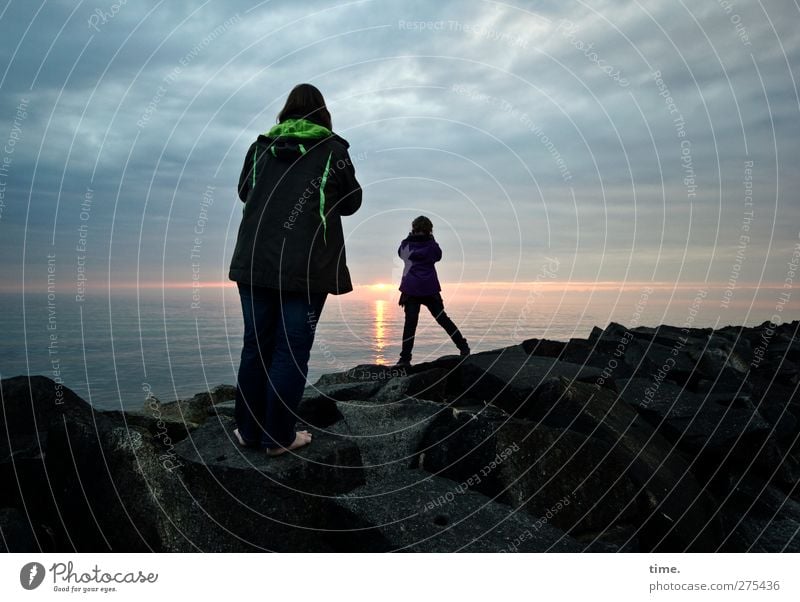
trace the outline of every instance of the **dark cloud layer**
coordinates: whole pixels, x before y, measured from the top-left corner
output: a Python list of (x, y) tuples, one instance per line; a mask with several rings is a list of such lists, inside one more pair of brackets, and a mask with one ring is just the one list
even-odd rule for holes
[[(739, 282), (783, 281), (798, 234), (797, 168), (800, 101), (796, 87), (800, 20), (795, 2), (749, 3), (729, 1), (700, 3), (531, 2), (514, 5), (489, 2), (398, 3), (388, 2), (116, 2), (9, 2), (0, 18), (0, 49), (7, 67), (0, 86), (4, 140), (14, 141), (0, 183), (5, 185), (0, 223), (4, 288), (44, 285), (48, 253), (57, 256), (59, 283), (69, 287), (77, 271), (76, 242), (84, 225), (87, 272), (91, 283), (191, 282), (195, 229), (200, 221), (202, 281), (224, 280), (242, 209), (234, 191), (244, 151), (255, 136), (270, 127), (289, 89), (301, 80), (316, 83), (326, 94), (336, 130), (350, 141), (365, 199), (363, 210), (346, 221), (349, 261), (358, 284), (391, 280), (395, 247), (415, 214), (431, 214), (449, 261), (442, 268), (443, 280), (534, 280), (545, 255), (556, 256), (574, 280), (726, 281), (731, 273), (744, 225), (750, 230)], [(745, 161), (752, 161), (752, 221), (745, 221)]]

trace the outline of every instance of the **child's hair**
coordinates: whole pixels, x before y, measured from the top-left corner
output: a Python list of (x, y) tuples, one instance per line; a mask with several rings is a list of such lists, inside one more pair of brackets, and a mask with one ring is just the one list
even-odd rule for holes
[(431, 220), (424, 216), (419, 216), (413, 220), (412, 225), (412, 231), (416, 232), (420, 232), (424, 234), (431, 234), (433, 227)]

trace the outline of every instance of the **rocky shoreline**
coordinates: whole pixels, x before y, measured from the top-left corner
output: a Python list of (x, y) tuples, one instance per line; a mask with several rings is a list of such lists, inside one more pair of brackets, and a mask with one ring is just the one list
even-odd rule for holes
[(0, 531), (6, 551), (420, 551), (565, 552), (800, 551), (800, 418), (798, 321), (786, 324), (699, 329), (668, 326), (627, 328), (615, 323), (568, 342), (535, 339), (463, 358), (449, 356), (403, 369), (366, 365), (324, 376), (305, 390), (298, 419), (315, 433), (313, 444), (297, 453), (277, 458), (237, 446), (232, 436), (234, 387), (222, 385), (191, 399), (164, 403), (152, 397), (136, 412), (96, 411), (76, 394), (41, 376), (2, 379)]

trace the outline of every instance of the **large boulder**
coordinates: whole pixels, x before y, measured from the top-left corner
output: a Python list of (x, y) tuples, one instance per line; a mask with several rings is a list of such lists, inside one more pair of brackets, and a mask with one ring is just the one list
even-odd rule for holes
[(46, 377), (45, 376), (18, 376), (0, 380), (0, 399), (2, 399), (3, 411), (0, 415), (0, 432), (4, 433), (0, 441), (0, 462), (9, 462), (14, 458), (41, 458), (45, 453), (49, 428), (73, 415), (87, 415), (91, 413), (91, 407), (70, 389)]
[(80, 552), (98, 552), (121, 551), (130, 552), (165, 551), (169, 549), (169, 541), (180, 536), (169, 519), (174, 509), (191, 505), (191, 499), (186, 496), (176, 477), (177, 462), (171, 448), (150, 434), (147, 429), (126, 425), (121, 421), (97, 412), (90, 420), (72, 419), (50, 432), (46, 466), (59, 515), (67, 518), (61, 523), (69, 546)]
[(575, 537), (591, 536), (602, 540), (604, 536), (626, 525), (641, 524), (644, 520), (637, 498), (639, 489), (626, 473), (628, 458), (605, 443), (569, 430), (510, 418), (488, 407), (484, 409), (453, 411), (439, 415), (428, 430), (420, 448), (419, 467), (463, 484), (469, 488), (526, 511), (534, 516), (551, 515), (551, 523)]
[(455, 356), (444, 356), (435, 360), (407, 366), (395, 366), (380, 364), (360, 364), (346, 371), (325, 374), (321, 375), (313, 386), (318, 387), (349, 383), (361, 383), (370, 382), (384, 385), (394, 378), (402, 377), (434, 369), (452, 370), (462, 362), (462, 358)]
[(349, 492), (364, 482), (360, 453), (355, 443), (340, 436), (310, 428), (314, 435), (312, 443), (304, 448), (271, 458), (262, 450), (243, 448), (236, 443), (232, 433), (234, 426), (229, 418), (221, 416), (207, 422), (175, 447), (175, 452), (180, 466), (177, 472), (182, 486), (193, 501), (181, 510), (180, 523), (186, 540), (176, 542), (176, 549), (182, 551), (198, 550), (216, 552), (261, 551), (324, 551), (328, 549), (324, 541), (325, 531), (330, 525), (326, 518), (335, 495)]
[(523, 350), (531, 355), (555, 358), (561, 361), (576, 364), (584, 364), (602, 369), (606, 369), (615, 349), (615, 343), (607, 338), (600, 337), (591, 341), (586, 339), (572, 338), (568, 341), (558, 341), (535, 338), (525, 340), (521, 344)]
[(377, 381), (367, 380), (363, 381), (321, 384), (319, 383), (305, 388), (303, 396), (298, 407), (298, 418), (306, 423), (319, 428), (325, 428), (341, 420), (343, 417), (336, 403), (357, 399), (371, 399), (381, 387), (385, 385), (385, 381)]
[[(97, 413), (109, 418), (115, 423), (121, 424), (128, 428), (143, 430), (148, 432), (153, 438), (157, 440), (165, 447), (170, 447), (185, 438), (203, 422), (205, 418), (194, 421), (187, 421), (172, 415), (163, 415), (157, 411), (129, 410), (104, 410)], [(234, 402), (222, 402), (214, 407)]]
[(381, 401), (397, 401), (413, 397), (421, 399), (437, 401), (446, 401), (448, 397), (448, 380), (453, 373), (453, 369), (441, 368), (432, 368), (427, 370), (396, 377), (383, 385), (376, 393), (374, 399)]
[(656, 378), (695, 388), (697, 381), (701, 378), (696, 369), (696, 362), (691, 356), (687, 348), (678, 346), (668, 346), (639, 338), (635, 338), (627, 344), (624, 357), (624, 361), (633, 376)]
[(329, 540), (333, 549), (339, 551), (380, 552), (518, 552), (579, 552), (584, 548), (550, 523), (545, 515), (538, 519), (477, 493), (462, 488), (459, 483), (431, 475), (422, 471), (407, 470), (394, 473), (381, 482), (359, 488), (337, 499), (337, 507), (333, 515), (338, 528), (329, 532)]
[(371, 483), (385, 478), (392, 473), (409, 469), (415, 461), (422, 440), (431, 422), (438, 414), (451, 412), (446, 407), (434, 402), (409, 398), (396, 401), (363, 400), (354, 400), (338, 403), (339, 410), (343, 416), (343, 420), (331, 426), (330, 430), (357, 445), (360, 451), (367, 483)]
[(731, 479), (730, 491), (720, 512), (727, 534), (722, 547), (723, 551), (744, 552), (800, 552), (800, 504), (766, 481), (749, 478)]
[(707, 549), (718, 541), (720, 535), (718, 522), (714, 518), (715, 501), (692, 474), (690, 461), (684, 454), (658, 433), (629, 405), (617, 394), (602, 387), (569, 380), (562, 377), (548, 381), (528, 406), (533, 418), (556, 427), (572, 430), (607, 444), (627, 459), (625, 473), (639, 488), (640, 511), (648, 516), (639, 533), (642, 545), (647, 550), (678, 550)]
[[(92, 414), (91, 407), (70, 389), (45, 376), (15, 376), (0, 381), (0, 394), (3, 410), (0, 414), (0, 474), (0, 482), (5, 483), (0, 489), (0, 507), (15, 508), (21, 511), (35, 530), (36, 538), (44, 551), (75, 549), (66, 534), (64, 522), (60, 519), (58, 492), (53, 486), (53, 478), (59, 476), (51, 474), (47, 463), (52, 431), (74, 420), (88, 420)], [(62, 460), (68, 461), (69, 455), (66, 451)]]
[(305, 398), (314, 403), (318, 403), (325, 398), (338, 401), (378, 399), (384, 401), (394, 401), (410, 397), (451, 403), (457, 403), (461, 391), (461, 366), (466, 362), (465, 358), (454, 356), (445, 356), (436, 360), (404, 367), (366, 364), (357, 366), (347, 371), (322, 375), (314, 385), (306, 388)]
[(236, 387), (229, 385), (219, 385), (210, 390), (196, 394), (191, 399), (162, 402), (151, 394), (145, 402), (142, 411), (145, 414), (157, 417), (159, 419), (175, 421), (196, 425), (205, 421), (211, 407), (215, 404), (235, 399), (236, 395)]
[(652, 342), (670, 348), (685, 345), (691, 347), (702, 347), (709, 336), (713, 332), (711, 328), (687, 328), (669, 325), (661, 325), (653, 327), (639, 326), (629, 329), (619, 324), (613, 322), (603, 331), (603, 335), (614, 332), (613, 336), (617, 336), (620, 332), (626, 331), (635, 338), (647, 343)]
[[(667, 380), (694, 390), (729, 394), (746, 385), (743, 381), (752, 353), (750, 339), (729, 329), (714, 331), (710, 328), (688, 328), (664, 325), (654, 327), (640, 326), (630, 329), (612, 321), (605, 329), (594, 328), (587, 341), (596, 348), (605, 350), (613, 367), (610, 371), (616, 378), (640, 377)], [(718, 378), (722, 373), (726, 377)]]
[(42, 552), (46, 549), (39, 543), (35, 528), (29, 517), (16, 508), (0, 508), (0, 553)]
[(14, 454), (0, 463), (2, 473), (16, 473), (17, 477), (3, 482), (16, 483), (16, 487), (2, 488), (3, 503), (24, 510), (44, 550), (66, 550), (82, 552), (131, 551), (161, 551), (169, 549), (169, 540), (180, 536), (171, 525), (169, 515), (174, 509), (192, 505), (174, 477), (175, 457), (171, 450), (186, 428), (144, 413), (98, 412), (70, 390), (44, 377), (18, 377), (0, 382), (7, 424), (15, 429), (15, 436), (3, 443), (12, 447)]
[(668, 381), (656, 382), (640, 377), (619, 382), (622, 398), (637, 410), (663, 436), (695, 459), (695, 471), (705, 476), (710, 476), (728, 464), (739, 465), (754, 458), (754, 451), (765, 447), (772, 453), (759, 456), (765, 469), (773, 470), (780, 454), (773, 436), (773, 426), (762, 417), (749, 396), (743, 395), (731, 400), (728, 395), (694, 393), (683, 387)]
[(592, 533), (600, 539), (613, 530), (621, 527), (640, 524), (644, 518), (638, 499), (639, 487), (626, 473), (628, 458), (609, 445), (576, 432), (517, 421), (511, 421), (497, 432), (497, 448), (515, 450), (518, 446), (519, 452), (510, 454), (500, 467), (500, 474), (513, 506), (523, 508), (535, 515), (543, 515), (561, 501), (565, 509), (554, 514), (553, 523), (569, 533), (582, 534)]
[(458, 374), (461, 384), (461, 389), (458, 393), (461, 405), (470, 405), (490, 403), (517, 417), (525, 417), (527, 411), (525, 407), (538, 388), (549, 379), (559, 376), (582, 382), (602, 382), (604, 386), (614, 389), (613, 379), (603, 379), (601, 369), (591, 366), (560, 361), (554, 358), (529, 355), (519, 344), (496, 352), (487, 352), (469, 356), (459, 367)]

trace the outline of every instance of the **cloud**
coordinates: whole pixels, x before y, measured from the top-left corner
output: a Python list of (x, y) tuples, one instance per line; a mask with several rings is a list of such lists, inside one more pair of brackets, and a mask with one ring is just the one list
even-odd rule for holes
[[(204, 279), (224, 279), (242, 209), (234, 191), (244, 152), (254, 137), (272, 125), (288, 90), (299, 81), (314, 81), (326, 94), (336, 130), (350, 140), (365, 198), (363, 210), (345, 221), (350, 269), (359, 284), (383, 280), (391, 273), (394, 248), (416, 214), (434, 215), (446, 259), (441, 268), (446, 278), (466, 281), (532, 279), (545, 253), (563, 258), (563, 272), (578, 280), (658, 276), (660, 280), (726, 278), (742, 228), (744, 161), (753, 160), (754, 216), (743, 277), (757, 282), (763, 268), (768, 279), (782, 281), (800, 218), (794, 157), (798, 156), (798, 95), (793, 72), (798, 61), (797, 9), (789, 5), (592, 3), (569, 8), (558, 2), (535, 2), (530, 9), (486, 2), (389, 3), (365, 2), (336, 3), (128, 3), (111, 16), (112, 3), (93, 5), (12, 3), (1, 19), (2, 53), (10, 65), (0, 91), (7, 134), (21, 98), (29, 98), (28, 114), (4, 181), (6, 193), (1, 219), (4, 282), (21, 287), (22, 253), (31, 284), (41, 283), (47, 251), (56, 251), (67, 274), (74, 270), (74, 242), (86, 189), (95, 191), (89, 226), (89, 269), (94, 282), (113, 281), (191, 280), (189, 254), (203, 193), (211, 186), (215, 195), (203, 241)], [(657, 70), (674, 105), (673, 114), (652, 73)], [(687, 156), (698, 188), (687, 186)]]

